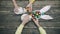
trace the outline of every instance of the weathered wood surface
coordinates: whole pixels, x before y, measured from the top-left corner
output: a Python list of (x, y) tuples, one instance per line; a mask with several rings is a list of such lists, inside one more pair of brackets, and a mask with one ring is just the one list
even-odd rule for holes
[[(15, 15), (13, 11), (13, 7), (14, 8), (11, 0), (0, 0), (0, 34), (14, 34), (16, 30), (17, 27), (21, 24), (21, 20), (20, 19), (21, 15)], [(40, 9), (44, 6), (48, 5), (52, 5), (51, 9), (47, 12), (44, 14), (48, 14), (54, 18), (53, 20), (44, 20), (40, 19), (40, 23), (47, 32), (47, 34), (60, 34), (60, 0), (47, 0), (49, 1), (45, 0), (47, 1), (43, 0), (39, 1), (41, 0), (37, 1), (33, 4), (33, 10), (38, 9)], [(39, 34), (39, 31), (35, 24), (31, 21), (29, 23), (28, 21), (28, 25), (27, 23), (23, 30), (22, 34)], [(20, 6), (25, 7), (28, 3), (28, 1), (24, 0), (26, 1), (23, 1), (17, 0), (17, 4)], [(24, 3), (23, 4), (23, 2), (24, 2)]]

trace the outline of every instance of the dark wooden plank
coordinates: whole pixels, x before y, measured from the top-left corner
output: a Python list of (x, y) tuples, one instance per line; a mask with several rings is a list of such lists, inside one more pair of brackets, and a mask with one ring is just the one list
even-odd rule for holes
[[(33, 29), (34, 28), (30, 29), (32, 28), (28, 29), (23, 29), (22, 34), (39, 34), (39, 30), (37, 28)], [(54, 29), (50, 28), (46, 28), (45, 31), (46, 29), (47, 34), (60, 34), (60, 29), (58, 29), (52, 28)], [(0, 34), (14, 34), (16, 30), (15, 28), (14, 30), (5, 28), (6, 29), (0, 29)]]
[[(0, 34), (14, 34), (17, 28), (21, 23), (23, 21), (20, 20), (21, 18), (20, 19), (21, 15), (18, 15), (14, 14), (13, 10), (14, 8), (11, 0), (0, 0)], [(48, 5), (52, 5), (51, 9), (47, 12), (44, 14), (48, 14), (54, 18), (53, 20), (44, 20), (40, 19), (39, 23), (40, 22), (39, 24), (47, 31), (47, 34), (60, 34), (60, 18), (59, 20), (60, 16), (59, 17), (60, 13), (60, 0), (37, 0), (33, 5), (33, 10), (38, 9), (40, 9), (44, 6)], [(39, 34), (39, 31), (36, 25), (31, 21), (27, 23), (23, 30), (22, 34)], [(24, 7), (28, 4), (28, 0), (27, 1), (25, 0), (17, 0), (17, 4), (20, 6)], [(24, 3), (23, 4), (23, 2), (24, 2)]]
[[(34, 7), (39, 7), (47, 5), (53, 5), (51, 6), (56, 7), (60, 6), (60, 1), (35, 1), (34, 5), (33, 3)], [(1, 5), (3, 5), (0, 7), (5, 7), (3, 6), (8, 7), (13, 7), (13, 5), (12, 1), (2, 1), (0, 4)], [(20, 6), (24, 7), (24, 6), (28, 5), (28, 1), (17, 1), (17, 4)]]

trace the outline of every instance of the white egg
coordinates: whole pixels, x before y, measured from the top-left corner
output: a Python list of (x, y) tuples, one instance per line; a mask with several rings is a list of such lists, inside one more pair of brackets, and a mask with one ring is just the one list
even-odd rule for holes
[[(24, 16), (28, 15), (29, 14), (24, 14), (21, 16), (21, 20), (23, 20)], [(32, 17), (30, 15), (29, 17), (29, 21), (30, 21)]]
[(22, 14), (27, 12), (25, 8), (19, 7), (17, 10), (15, 7), (14, 12), (16, 14)]

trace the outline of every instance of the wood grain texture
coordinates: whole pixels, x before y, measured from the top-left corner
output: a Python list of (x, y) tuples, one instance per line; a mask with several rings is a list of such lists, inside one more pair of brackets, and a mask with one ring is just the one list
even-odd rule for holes
[[(51, 9), (47, 12), (44, 14), (48, 14), (54, 18), (53, 20), (44, 20), (40, 19), (39, 23), (40, 22), (39, 24), (41, 24), (43, 28), (47, 31), (47, 34), (60, 34), (60, 0), (36, 0), (36, 1), (33, 5), (33, 10), (40, 9), (45, 6), (48, 5), (52, 5)], [(14, 14), (13, 10), (14, 8), (14, 7), (11, 0), (0, 0), (0, 34), (14, 34), (17, 28), (21, 23), (23, 21), (20, 20), (21, 18), (20, 19), (21, 15), (19, 15)], [(27, 23), (23, 30), (22, 34), (39, 34), (39, 31), (36, 25), (31, 21)], [(28, 0), (17, 0), (17, 4), (20, 6), (24, 7), (28, 4)]]

